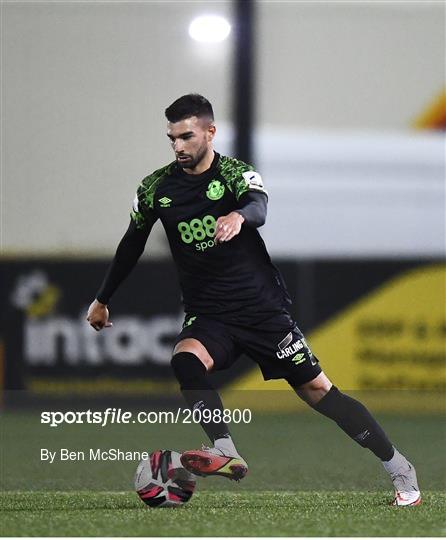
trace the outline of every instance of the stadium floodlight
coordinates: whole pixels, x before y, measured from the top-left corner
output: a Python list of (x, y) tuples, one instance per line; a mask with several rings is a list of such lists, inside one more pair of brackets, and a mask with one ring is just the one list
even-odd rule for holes
[(197, 41), (206, 43), (219, 42), (224, 41), (228, 36), (231, 30), (231, 26), (227, 20), (223, 17), (214, 15), (207, 15), (198, 17), (192, 21), (189, 27), (189, 34), (191, 38)]

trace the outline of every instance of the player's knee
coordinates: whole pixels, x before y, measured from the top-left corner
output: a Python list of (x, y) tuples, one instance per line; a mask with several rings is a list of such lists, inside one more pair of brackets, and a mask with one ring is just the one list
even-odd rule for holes
[(206, 368), (197, 356), (189, 352), (179, 352), (172, 357), (171, 366), (174, 372), (175, 376), (179, 383), (181, 388), (184, 389), (195, 388), (197, 385), (200, 386), (200, 382), (206, 377)]
[(312, 406), (316, 405), (330, 390), (333, 385), (322, 371), (316, 378), (306, 383), (295, 389), (300, 398)]
[(214, 364), (212, 357), (209, 354), (206, 348), (197, 340), (193, 338), (182, 339), (175, 347), (174, 352), (174, 357), (180, 353), (190, 353), (196, 356), (205, 367), (208, 372), (213, 368)]
[(317, 377), (308, 383), (307, 384), (307, 388), (311, 391), (316, 391), (325, 394), (329, 391), (332, 386), (332, 384), (328, 378), (326, 377), (324, 373), (320, 373)]

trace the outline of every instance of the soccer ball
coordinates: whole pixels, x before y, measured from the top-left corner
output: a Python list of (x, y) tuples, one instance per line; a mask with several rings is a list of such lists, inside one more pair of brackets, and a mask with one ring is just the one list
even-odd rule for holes
[(196, 477), (182, 466), (180, 460), (180, 455), (177, 451), (163, 450), (158, 450), (151, 453), (148, 459), (142, 459), (136, 470), (134, 482), (136, 492), (144, 503), (151, 507), (174, 507), (179, 506), (189, 501), (193, 494), (196, 484)]

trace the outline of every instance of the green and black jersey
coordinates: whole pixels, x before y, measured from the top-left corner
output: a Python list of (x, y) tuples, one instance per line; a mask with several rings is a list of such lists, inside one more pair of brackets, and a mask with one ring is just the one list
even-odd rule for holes
[(164, 227), (178, 271), (186, 314), (203, 314), (220, 319), (239, 321), (261, 319), (286, 309), (290, 300), (279, 271), (272, 263), (262, 239), (256, 228), (243, 225), (240, 233), (227, 243), (215, 244), (214, 239), (217, 218), (243, 206), (244, 195), (249, 192), (257, 192), (267, 196), (260, 176), (248, 165), (238, 160), (216, 154), (211, 167), (200, 175), (188, 175), (175, 161), (143, 179), (137, 191), (131, 216), (138, 229), (149, 229), (159, 217)]

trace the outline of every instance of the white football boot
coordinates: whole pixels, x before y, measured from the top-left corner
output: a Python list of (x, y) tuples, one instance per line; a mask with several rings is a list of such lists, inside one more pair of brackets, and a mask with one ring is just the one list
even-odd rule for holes
[(395, 449), (395, 455), (390, 462), (383, 462), (384, 467), (389, 473), (393, 484), (395, 488), (395, 496), (393, 500), (390, 504), (393, 506), (418, 506), (421, 502), (421, 495), (418, 484), (415, 468), (410, 462)]

